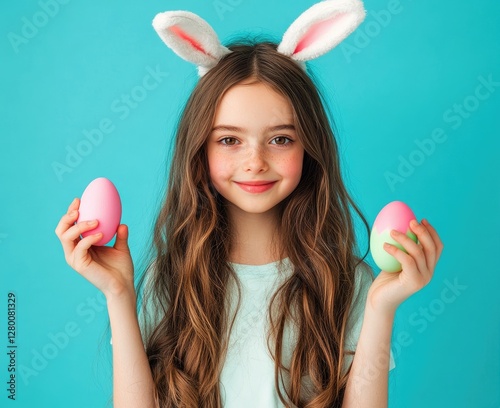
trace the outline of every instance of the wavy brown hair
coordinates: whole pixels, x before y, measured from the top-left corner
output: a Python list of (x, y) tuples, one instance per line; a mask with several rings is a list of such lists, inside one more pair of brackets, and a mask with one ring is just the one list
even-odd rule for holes
[[(219, 376), (223, 366), (234, 316), (228, 316), (227, 292), (230, 279), (239, 280), (227, 259), (231, 251), (231, 230), (223, 197), (217, 194), (210, 181), (205, 145), (214, 123), (216, 110), (226, 91), (244, 80), (251, 78), (269, 85), (291, 103), (297, 135), (304, 148), (303, 174), (297, 188), (279, 204), (279, 259), (289, 258), (294, 269), (272, 297), (268, 317), (269, 321), (268, 346), (275, 362), (275, 384), (282, 402), (288, 407), (320, 408), (341, 406), (349, 371), (342, 370), (346, 355), (353, 353), (345, 350), (346, 325), (354, 294), (355, 270), (366, 256), (358, 257), (351, 208), (357, 211), (369, 233), (368, 223), (350, 196), (341, 177), (337, 144), (321, 95), (311, 78), (296, 62), (276, 51), (276, 44), (269, 41), (256, 42), (240, 41), (228, 46), (233, 52), (227, 55), (197, 83), (185, 106), (178, 125), (166, 192), (155, 224), (148, 273), (142, 277), (138, 288), (147, 280), (142, 297), (145, 345), (156, 388), (155, 396), (159, 407), (212, 408), (221, 407)], [(282, 361), (284, 331), (287, 324), (294, 324), (297, 335), (289, 366)], [(283, 394), (278, 386), (284, 375), (289, 379)], [(312, 387), (305, 393), (303, 377), (309, 378)]]

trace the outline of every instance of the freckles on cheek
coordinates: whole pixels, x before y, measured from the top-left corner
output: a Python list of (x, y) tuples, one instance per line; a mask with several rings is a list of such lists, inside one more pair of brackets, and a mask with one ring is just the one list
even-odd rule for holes
[(221, 179), (228, 178), (231, 173), (231, 168), (230, 163), (227, 159), (224, 154), (219, 154), (215, 153), (211, 158), (210, 165), (210, 173), (212, 178)]
[(303, 156), (301, 155), (295, 155), (291, 157), (290, 157), (283, 163), (284, 169), (289, 176), (294, 177), (298, 177), (302, 174), (303, 160)]

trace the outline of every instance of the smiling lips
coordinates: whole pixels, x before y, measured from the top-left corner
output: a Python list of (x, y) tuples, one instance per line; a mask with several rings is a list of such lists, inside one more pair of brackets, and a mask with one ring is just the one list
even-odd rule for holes
[(277, 181), (248, 181), (250, 182), (239, 183), (241, 182), (236, 182), (237, 185), (245, 191), (252, 193), (260, 193), (268, 190), (273, 187), (276, 182)]

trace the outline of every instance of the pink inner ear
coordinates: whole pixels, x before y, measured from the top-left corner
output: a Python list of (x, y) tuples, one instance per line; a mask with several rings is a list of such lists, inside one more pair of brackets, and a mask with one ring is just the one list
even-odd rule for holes
[(169, 27), (169, 29), (175, 34), (182, 39), (187, 41), (196, 49), (206, 54), (206, 52), (203, 48), (195, 39), (190, 36), (178, 26), (176, 25)]
[(328, 36), (328, 33), (332, 25), (338, 24), (338, 20), (342, 19), (348, 14), (343, 13), (341, 14), (337, 14), (333, 17), (312, 25), (306, 33), (298, 43), (293, 53), (294, 54), (298, 53), (312, 44), (317, 41), (321, 41), (323, 36), (323, 38)]

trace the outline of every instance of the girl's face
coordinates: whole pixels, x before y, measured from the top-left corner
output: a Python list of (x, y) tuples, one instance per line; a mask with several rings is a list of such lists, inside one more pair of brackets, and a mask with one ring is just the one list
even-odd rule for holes
[[(260, 82), (251, 82), (247, 80), (232, 87), (225, 93), (216, 112), (214, 127), (207, 141), (207, 152), (211, 181), (218, 192), (230, 203), (248, 213), (263, 213), (272, 209), (295, 189), (301, 179), (304, 150), (296, 134), (291, 106), (285, 98), (268, 86)], [(269, 183), (265, 186), (253, 187), (244, 183)]]

